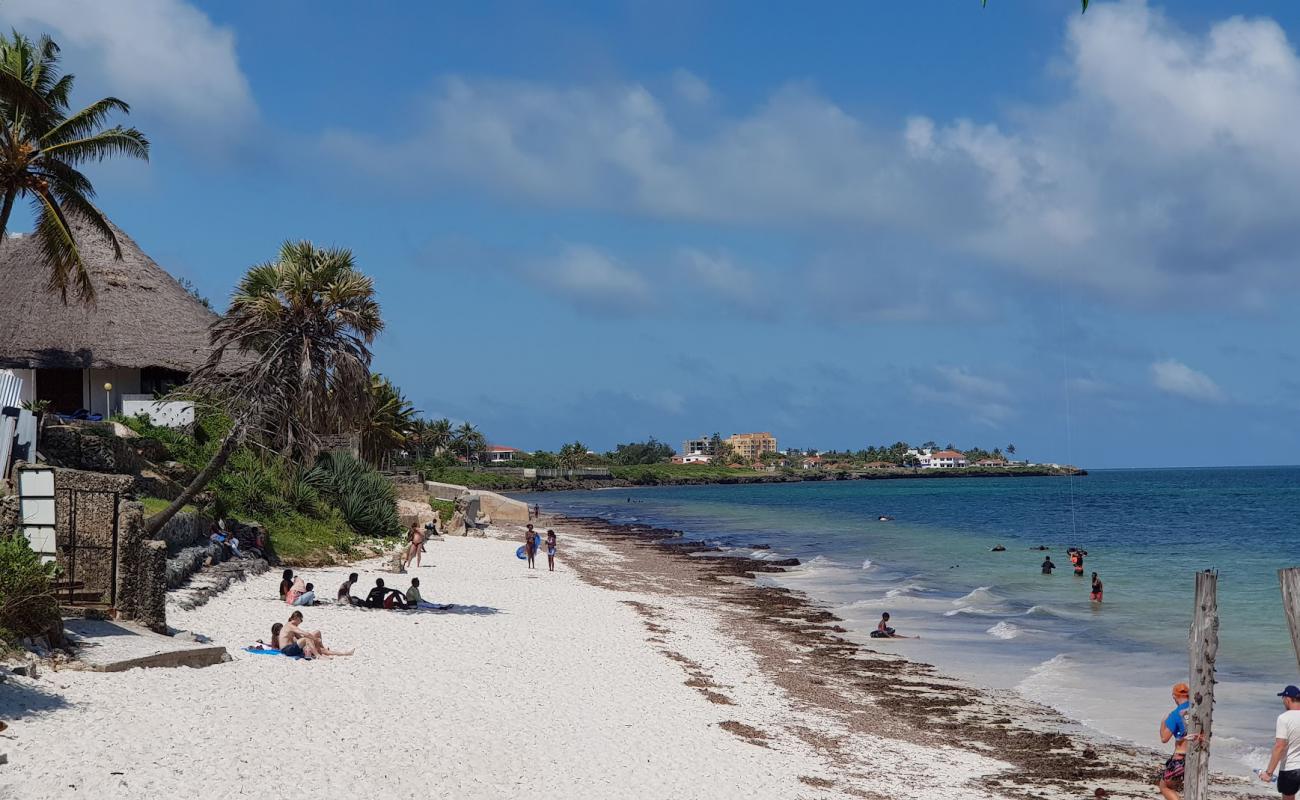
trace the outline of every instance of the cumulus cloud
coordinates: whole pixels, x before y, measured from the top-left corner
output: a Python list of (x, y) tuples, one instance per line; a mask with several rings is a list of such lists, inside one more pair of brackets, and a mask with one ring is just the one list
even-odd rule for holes
[(1216, 382), (1204, 373), (1196, 370), (1177, 360), (1169, 359), (1152, 363), (1150, 368), (1153, 384), (1159, 389), (1167, 393), (1203, 402), (1220, 403), (1226, 400), (1226, 395)]
[[(636, 83), (568, 86), (459, 77), (444, 79), (427, 100), (419, 127), (397, 141), (374, 140), (346, 129), (329, 133), (325, 145), (388, 181), (393, 170), (374, 154), (391, 152), (418, 182), (432, 174), (499, 192), (512, 199), (804, 233), (863, 242), (881, 235), (901, 237), (947, 253), (945, 269), (954, 273), (971, 262), (1122, 304), (1226, 305), (1246, 312), (1271, 305), (1281, 293), (1300, 289), (1293, 262), (1300, 243), (1300, 154), (1288, 137), (1300, 124), (1300, 61), (1284, 32), (1274, 20), (1234, 18), (1215, 23), (1204, 36), (1187, 32), (1139, 0), (1097, 5), (1071, 22), (1059, 59), (1065, 79), (1060, 97), (992, 120), (938, 119), (922, 114), (880, 125), (874, 115), (853, 113), (805, 84), (785, 85), (752, 108), (730, 115), (713, 103), (704, 119), (677, 120), (673, 103)], [(671, 90), (675, 97), (704, 97), (701, 89), (680, 73)]]
[(232, 30), (214, 24), (204, 13), (183, 0), (134, 0), (129, 6), (92, 0), (6, 0), (0, 4), (0, 25), (11, 26), (34, 36), (46, 31), (63, 47), (69, 70), (79, 75), (79, 83), (120, 97), (132, 105), (134, 114), (175, 125), (213, 145), (227, 142), (257, 116), (247, 79), (239, 66)]
[(1004, 381), (975, 373), (967, 367), (941, 366), (913, 380), (910, 388), (915, 399), (923, 403), (948, 407), (966, 413), (973, 422), (996, 428), (1015, 416), (1014, 393)]
[(708, 84), (703, 80), (689, 71), (683, 69), (679, 69), (674, 72), (672, 80), (673, 88), (678, 97), (691, 104), (699, 106), (707, 104), (712, 99), (712, 92)]
[(525, 274), (544, 289), (584, 310), (596, 313), (644, 312), (650, 310), (656, 303), (648, 281), (639, 272), (616, 261), (612, 256), (597, 248), (583, 244), (571, 244), (565, 246), (559, 256), (529, 265), (525, 270)]

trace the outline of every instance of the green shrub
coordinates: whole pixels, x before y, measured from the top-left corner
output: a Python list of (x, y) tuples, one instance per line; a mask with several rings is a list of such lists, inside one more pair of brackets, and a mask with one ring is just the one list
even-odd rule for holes
[(0, 638), (11, 641), (27, 636), (47, 634), (60, 630), (61, 619), (53, 587), (55, 564), (42, 564), (38, 555), (32, 551), (25, 535), (0, 537)]
[(429, 502), (432, 509), (437, 513), (444, 524), (450, 522), (455, 510), (455, 505), (453, 501), (430, 498)]
[(279, 514), (262, 520), (267, 533), (272, 553), (285, 563), (296, 566), (315, 566), (334, 563), (336, 553), (347, 554), (356, 543), (356, 537), (340, 511), (330, 508), (318, 519), (295, 513)]
[(480, 471), (473, 471), (469, 469), (425, 466), (421, 468), (421, 474), (425, 480), (461, 485), (471, 488), (493, 490), (523, 490), (531, 487), (534, 481), (519, 476)]
[(374, 469), (347, 453), (335, 452), (321, 454), (315, 466), (304, 475), (304, 479), (328, 502), (341, 512), (348, 525), (359, 535), (382, 538), (399, 535), (401, 527), (396, 508), (395, 491), (390, 481)]

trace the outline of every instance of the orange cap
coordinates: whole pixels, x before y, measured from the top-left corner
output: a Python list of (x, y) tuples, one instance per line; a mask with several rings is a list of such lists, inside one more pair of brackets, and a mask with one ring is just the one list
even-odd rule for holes
[(1188, 684), (1184, 683), (1178, 683), (1173, 686), (1172, 693), (1176, 696), (1185, 697), (1189, 697), (1190, 693)]

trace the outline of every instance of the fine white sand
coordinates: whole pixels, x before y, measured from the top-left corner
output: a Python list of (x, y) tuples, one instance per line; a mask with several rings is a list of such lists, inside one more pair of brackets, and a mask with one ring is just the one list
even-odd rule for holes
[[(0, 685), (0, 715), (12, 724), (0, 740), (10, 764), (0, 767), (0, 798), (273, 798), (412, 797), (483, 798), (820, 798), (844, 796), (818, 785), (837, 771), (811, 748), (785, 738), (758, 745), (719, 726), (731, 720), (763, 730), (800, 714), (759, 670), (752, 653), (731, 641), (709, 610), (651, 599), (672, 621), (671, 645), (725, 683), (735, 705), (717, 704), (686, 684), (683, 667), (649, 642), (644, 618), (627, 601), (649, 598), (590, 586), (565, 567), (564, 558), (616, 558), (599, 544), (567, 538), (556, 573), (525, 569), (513, 540), (454, 538), (431, 542), (419, 575), (426, 600), (458, 604), (453, 612), (387, 613), (326, 605), (305, 609), (307, 630), (321, 629), (332, 648), (360, 648), (355, 656), (307, 662), (240, 652), (290, 611), (275, 599), (278, 570), (237, 585), (194, 612), (168, 608), (171, 625), (205, 634), (232, 651), (233, 662), (203, 669), (137, 669), (115, 674), (62, 671)], [(879, 785), (864, 787), (876, 797), (986, 797), (960, 784), (999, 765), (968, 753), (881, 739), (869, 744), (879, 761)], [(362, 573), (355, 593), (364, 594), (378, 577), (404, 590), (409, 576), (388, 574), (377, 561), (350, 567), (302, 571), (328, 599), (349, 570)]]

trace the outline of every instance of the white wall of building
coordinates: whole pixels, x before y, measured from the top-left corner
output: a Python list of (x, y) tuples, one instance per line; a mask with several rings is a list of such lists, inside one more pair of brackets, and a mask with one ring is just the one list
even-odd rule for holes
[[(85, 401), (83, 405), (94, 413), (103, 414), (106, 418), (122, 410), (123, 395), (139, 395), (140, 389), (140, 369), (114, 368), (110, 369), (91, 369), (83, 371), (83, 394)], [(112, 392), (107, 394), (103, 388), (105, 383), (112, 383)]]

